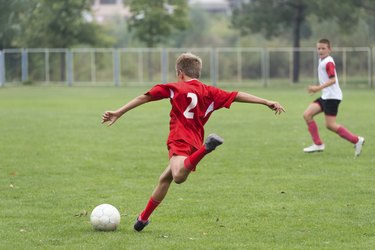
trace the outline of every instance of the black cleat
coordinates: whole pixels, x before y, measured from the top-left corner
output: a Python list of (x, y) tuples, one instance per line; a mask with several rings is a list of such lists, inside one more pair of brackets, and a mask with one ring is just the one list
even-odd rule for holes
[(207, 138), (205, 142), (205, 147), (208, 152), (214, 151), (216, 147), (220, 145), (224, 142), (223, 138), (215, 134), (210, 134)]
[(134, 225), (134, 230), (138, 231), (139, 232), (143, 230), (145, 226), (146, 227), (149, 223), (149, 220), (145, 221), (147, 222), (141, 222), (143, 221), (139, 220), (139, 217), (138, 217)]

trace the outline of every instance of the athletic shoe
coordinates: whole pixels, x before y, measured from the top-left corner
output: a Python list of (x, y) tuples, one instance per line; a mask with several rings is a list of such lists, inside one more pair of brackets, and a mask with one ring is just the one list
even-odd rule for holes
[(359, 156), (361, 154), (362, 148), (365, 142), (365, 139), (364, 138), (359, 136), (358, 138), (358, 142), (355, 145), (355, 157)]
[(147, 222), (142, 222), (139, 218), (138, 216), (137, 219), (134, 225), (134, 229), (139, 232), (143, 230), (145, 226), (146, 227), (149, 223), (149, 220), (145, 221)]
[(314, 144), (310, 146), (303, 149), (304, 152), (307, 153), (320, 152), (324, 151), (325, 147), (325, 145), (324, 144), (318, 145)]
[(223, 143), (224, 141), (221, 137), (215, 134), (210, 134), (207, 138), (205, 142), (205, 147), (208, 152), (215, 150), (215, 148)]

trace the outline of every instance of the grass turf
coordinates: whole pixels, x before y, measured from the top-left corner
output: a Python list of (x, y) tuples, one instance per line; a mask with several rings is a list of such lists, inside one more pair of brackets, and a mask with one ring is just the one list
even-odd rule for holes
[[(196, 171), (181, 185), (173, 184), (166, 198), (152, 216), (150, 225), (141, 233), (134, 232), (132, 226), (137, 215), (144, 207), (168, 160), (165, 142), (168, 134), (169, 110), (170, 106), (167, 100), (147, 104), (129, 112), (110, 128), (101, 124), (101, 115), (105, 110), (117, 108), (134, 97), (145, 92), (147, 88), (31, 87), (0, 88), (0, 215), (0, 246), (4, 249), (56, 248), (61, 249), (305, 249), (370, 249), (375, 243), (375, 191), (374, 118), (375, 108), (373, 104), (374, 90), (344, 90), (344, 100), (341, 104), (338, 121), (354, 132), (366, 137), (363, 155), (355, 159), (352, 145), (324, 128), (323, 116), (318, 117), (317, 122), (327, 149), (323, 153), (303, 154), (302, 148), (309, 145), (311, 141), (301, 114), (313, 98), (300, 88), (270, 89), (241, 89), (259, 96), (280, 101), (287, 108), (287, 113), (276, 117), (264, 106), (234, 103), (230, 110), (217, 110), (206, 126), (206, 134), (214, 132), (225, 138), (225, 143), (201, 161)], [(94, 207), (102, 203), (114, 204), (120, 211), (123, 219), (118, 230), (110, 233), (96, 232), (90, 226), (89, 215)]]

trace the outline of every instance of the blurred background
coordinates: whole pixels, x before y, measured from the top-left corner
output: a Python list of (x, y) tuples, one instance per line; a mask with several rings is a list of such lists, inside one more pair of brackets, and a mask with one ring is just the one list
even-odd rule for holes
[(214, 85), (227, 86), (264, 86), (310, 84), (316, 81), (317, 56), (315, 50), (316, 41), (322, 38), (328, 38), (331, 42), (341, 85), (358, 87), (373, 87), (375, 31), (375, 0), (318, 0), (314, 1), (302, 0), (55, 0), (0, 0), (0, 86), (27, 84), (99, 85), (132, 86), (147, 85), (174, 80), (174, 62), (179, 53), (188, 51), (198, 54), (204, 60), (203, 80)]

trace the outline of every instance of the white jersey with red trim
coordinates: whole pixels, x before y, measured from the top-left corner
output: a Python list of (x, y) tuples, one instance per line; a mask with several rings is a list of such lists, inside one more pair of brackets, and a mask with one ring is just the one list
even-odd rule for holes
[(319, 59), (318, 74), (319, 80), (319, 84), (321, 85), (327, 82), (330, 78), (335, 77), (336, 81), (335, 83), (330, 86), (323, 89), (322, 92), (321, 98), (325, 100), (327, 99), (331, 99), (342, 100), (343, 97), (341, 89), (339, 85), (337, 74), (335, 67), (335, 63), (332, 57), (328, 56), (322, 59)]

